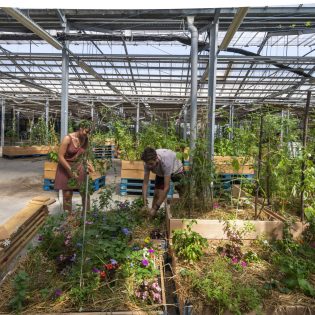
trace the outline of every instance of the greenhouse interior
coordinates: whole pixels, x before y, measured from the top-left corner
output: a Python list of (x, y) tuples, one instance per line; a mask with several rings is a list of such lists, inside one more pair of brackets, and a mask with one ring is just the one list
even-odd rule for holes
[(1, 120), (0, 181), (0, 314), (116, 314), (211, 315), (248, 314), (307, 315), (315, 312), (315, 4), (296, 4), (247, 7), (136, 9), (57, 9), (0, 7), (0, 114)]

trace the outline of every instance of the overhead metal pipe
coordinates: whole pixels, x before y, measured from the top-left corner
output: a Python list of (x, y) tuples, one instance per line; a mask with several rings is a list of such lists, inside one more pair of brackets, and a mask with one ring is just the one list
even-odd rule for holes
[(188, 16), (187, 19), (188, 25), (188, 29), (191, 34), (191, 54), (190, 52), (191, 60), (191, 91), (190, 96), (191, 102), (190, 111), (191, 109), (190, 116), (190, 153), (195, 147), (197, 135), (197, 81), (198, 59), (198, 31), (194, 23), (194, 16)]

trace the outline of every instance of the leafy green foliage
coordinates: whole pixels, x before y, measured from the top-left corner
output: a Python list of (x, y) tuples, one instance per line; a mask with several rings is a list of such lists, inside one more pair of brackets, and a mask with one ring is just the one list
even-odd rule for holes
[(173, 245), (177, 256), (181, 259), (186, 260), (190, 263), (192, 263), (199, 260), (204, 254), (203, 250), (208, 246), (207, 240), (200, 235), (199, 233), (192, 231), (192, 224), (197, 223), (196, 220), (192, 220), (187, 224), (186, 229), (180, 230), (182, 229), (175, 230), (173, 233)]
[(193, 286), (198, 293), (205, 297), (206, 301), (214, 310), (216, 314), (221, 314), (225, 311), (228, 310), (234, 314), (243, 314), (254, 310), (258, 310), (261, 303), (261, 295), (255, 287), (248, 284), (241, 283), (235, 280), (230, 265), (226, 259), (217, 257), (212, 263), (206, 271), (202, 273), (202, 277), (197, 276), (195, 272), (189, 272), (188, 275), (192, 282)]
[(282, 283), (289, 289), (292, 290), (297, 289), (301, 290), (304, 294), (315, 297), (315, 288), (311, 283), (309, 279), (310, 274), (312, 270), (315, 270), (315, 266), (314, 262), (313, 262), (298, 258), (297, 256), (285, 256), (280, 254), (276, 254), (273, 259), (275, 264), (279, 267), (280, 272), (283, 273)]
[(28, 274), (24, 271), (20, 271), (15, 277), (13, 280), (14, 292), (14, 296), (10, 301), (10, 306), (13, 311), (18, 314), (21, 312), (26, 299), (28, 286), (30, 280)]
[(46, 123), (44, 117), (39, 117), (36, 123), (32, 119), (30, 122), (30, 134), (29, 138), (31, 146), (32, 145), (56, 145), (58, 142), (58, 137), (55, 131), (54, 124), (53, 120), (49, 122), (48, 128), (46, 127)]

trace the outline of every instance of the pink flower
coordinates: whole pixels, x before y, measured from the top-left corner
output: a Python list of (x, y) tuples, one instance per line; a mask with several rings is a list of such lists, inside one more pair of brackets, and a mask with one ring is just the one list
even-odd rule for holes
[(236, 264), (236, 262), (237, 264), (239, 260), (235, 257), (232, 258), (232, 263)]
[(214, 209), (219, 208), (219, 203), (215, 202), (214, 201), (213, 206)]
[(241, 264), (242, 267), (246, 267), (247, 265), (248, 264), (244, 261), (242, 261)]

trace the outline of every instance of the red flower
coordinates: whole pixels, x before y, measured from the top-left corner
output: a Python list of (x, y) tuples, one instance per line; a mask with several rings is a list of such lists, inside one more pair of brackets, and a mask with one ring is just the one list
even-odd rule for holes
[(101, 271), (100, 274), (101, 279), (105, 279), (106, 277), (106, 272), (105, 271)]
[(110, 270), (114, 269), (114, 266), (111, 264), (106, 264), (104, 265), (105, 269)]

